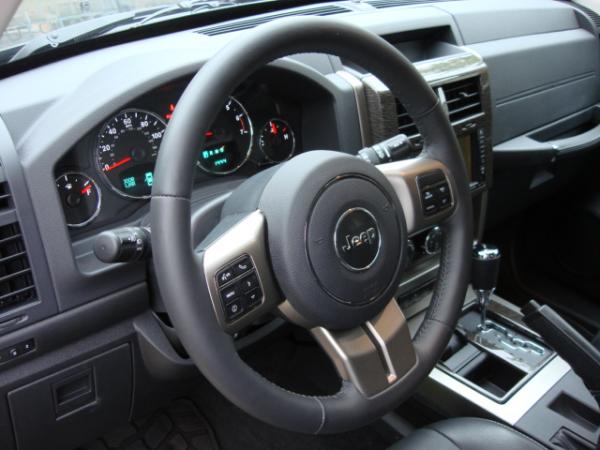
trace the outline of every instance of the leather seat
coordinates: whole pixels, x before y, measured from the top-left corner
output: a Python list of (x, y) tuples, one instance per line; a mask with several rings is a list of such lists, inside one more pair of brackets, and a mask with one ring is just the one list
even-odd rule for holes
[(531, 438), (508, 426), (485, 419), (473, 418), (454, 418), (435, 423), (415, 431), (388, 449), (393, 450), (424, 449), (431, 450), (479, 450), (483, 448), (487, 450), (534, 450), (547, 449), (545, 447)]

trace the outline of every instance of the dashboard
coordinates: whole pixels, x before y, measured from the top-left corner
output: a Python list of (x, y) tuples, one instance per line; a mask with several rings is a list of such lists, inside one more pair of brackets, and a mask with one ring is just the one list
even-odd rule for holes
[[(166, 314), (148, 261), (107, 264), (95, 257), (92, 246), (99, 233), (121, 227), (148, 227), (155, 160), (179, 98), (194, 74), (220, 49), (258, 23), (286, 15), (325, 15), (356, 24), (381, 36), (401, 50), (421, 72), (439, 98), (445, 101), (470, 177), (477, 235), (481, 235), (490, 216), (500, 221), (552, 191), (563, 163), (597, 148), (597, 142), (583, 141), (600, 123), (600, 44), (594, 22), (562, 1), (533, 0), (454, 1), (409, 5), (403, 0), (368, 0), (331, 2), (191, 29), (117, 44), (56, 61), (0, 80), (0, 247), (10, 241), (19, 270), (0, 280), (0, 357), (10, 348), (29, 349), (12, 360), (0, 359), (0, 398), (27, 391), (30, 382), (55, 384), (64, 372), (80, 366), (92, 367), (104, 401), (82, 419), (78, 412), (63, 421), (37, 422), (0, 401), (0, 449), (27, 448), (27, 440), (42, 436), (75, 448), (78, 429), (82, 439), (103, 432), (100, 425), (116, 425), (142, 413), (144, 404), (164, 387), (164, 381), (194, 377), (198, 370), (173, 343), (175, 334)], [(210, 129), (197, 129), (198, 149), (191, 203), (195, 245), (204, 239), (220, 219), (222, 205), (229, 194), (246, 179), (293, 156), (316, 149), (334, 150), (356, 155), (359, 150), (404, 132), (417, 148), (423, 144), (417, 126), (387, 88), (369, 73), (336, 56), (304, 53), (277, 60), (252, 75), (226, 98)], [(408, 298), (434, 279), (441, 235), (433, 228), (411, 240), (415, 263), (401, 288)], [(124, 379), (105, 388), (101, 369), (121, 374)], [(38, 409), (55, 410), (40, 397)], [(9, 267), (0, 258), (0, 270)]]
[[(192, 77), (187, 76), (162, 85), (145, 93), (120, 107), (90, 130), (57, 163), (55, 169), (56, 186), (67, 225), (74, 236), (129, 216), (141, 207), (145, 206), (150, 196), (154, 179), (154, 167), (163, 137), (180, 97)], [(312, 108), (311, 102), (318, 98), (322, 104), (323, 98), (317, 87), (308, 83), (292, 73), (270, 68), (261, 71), (245, 82), (226, 100), (209, 130), (198, 130), (198, 157), (196, 163), (195, 185), (201, 187), (226, 179), (245, 178), (306, 150), (304, 143), (303, 115)], [(315, 136), (328, 134), (323, 122), (313, 122), (307, 131)], [(300, 84), (304, 85), (301, 98), (298, 90), (289, 88)], [(326, 104), (319, 108), (326, 111)]]

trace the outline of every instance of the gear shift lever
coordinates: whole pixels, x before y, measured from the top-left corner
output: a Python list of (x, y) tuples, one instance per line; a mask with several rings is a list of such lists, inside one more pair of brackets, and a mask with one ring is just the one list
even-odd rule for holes
[(481, 320), (479, 327), (483, 330), (487, 329), (486, 317), (488, 304), (491, 296), (495, 289), (499, 271), (501, 254), (499, 250), (496, 246), (478, 243), (473, 247), (471, 284), (476, 293), (478, 301), (480, 306)]

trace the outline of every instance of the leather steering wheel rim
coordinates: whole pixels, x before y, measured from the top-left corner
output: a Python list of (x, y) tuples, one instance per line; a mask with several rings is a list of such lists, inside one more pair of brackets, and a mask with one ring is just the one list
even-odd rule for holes
[[(274, 426), (303, 433), (335, 433), (357, 428), (382, 416), (410, 396), (435, 365), (448, 342), (462, 306), (469, 278), (470, 251), (473, 237), (470, 194), (465, 169), (455, 136), (440, 102), (423, 78), (402, 54), (379, 36), (347, 23), (323, 18), (295, 18), (279, 20), (258, 27), (229, 44), (204, 65), (188, 85), (167, 128), (157, 160), (151, 203), (153, 252), (158, 284), (169, 315), (189, 355), (207, 379), (227, 398), (246, 412)], [(413, 340), (415, 363), (403, 376), (377, 395), (367, 396), (348, 380), (343, 380), (340, 391), (332, 396), (321, 397), (296, 394), (271, 383), (244, 363), (238, 356), (232, 339), (217, 322), (206, 281), (203, 277), (202, 257), (192, 247), (190, 199), (193, 185), (194, 165), (200, 145), (197, 130), (209, 128), (228, 95), (254, 71), (274, 60), (293, 54), (310, 52), (332, 54), (351, 60), (375, 75), (386, 84), (402, 103), (416, 123), (424, 139), (424, 155), (443, 163), (454, 178), (452, 182), (454, 205), (451, 215), (440, 224), (444, 232), (438, 281), (426, 317)]]

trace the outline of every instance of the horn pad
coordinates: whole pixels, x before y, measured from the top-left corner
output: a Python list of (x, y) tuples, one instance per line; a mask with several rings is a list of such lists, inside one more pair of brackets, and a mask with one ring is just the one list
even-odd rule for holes
[(379, 170), (358, 158), (329, 151), (311, 151), (292, 159), (279, 167), (264, 188), (258, 205), (266, 217), (268, 232), (268, 244), (275, 275), (286, 298), (305, 324), (341, 329), (354, 327), (370, 319), (383, 308), (395, 293), (404, 264), (407, 235), (404, 214), (392, 187)]

